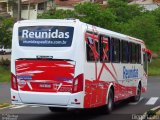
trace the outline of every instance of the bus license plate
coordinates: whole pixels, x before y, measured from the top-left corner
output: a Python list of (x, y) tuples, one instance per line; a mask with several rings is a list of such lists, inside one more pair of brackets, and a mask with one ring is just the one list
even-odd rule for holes
[(42, 88), (51, 88), (51, 84), (40, 84), (39, 87)]

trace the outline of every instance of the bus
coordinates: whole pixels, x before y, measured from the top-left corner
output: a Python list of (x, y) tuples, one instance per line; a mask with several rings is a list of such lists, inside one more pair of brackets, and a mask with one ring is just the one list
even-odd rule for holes
[(71, 109), (81, 109), (101, 107), (107, 112), (111, 112), (113, 110), (113, 106), (115, 102), (130, 98), (133, 102), (139, 101), (141, 94), (147, 90), (148, 67), (148, 63), (151, 59), (152, 53), (148, 48), (147, 50), (145, 43), (141, 40), (133, 37), (108, 30), (82, 22), (77, 19), (49, 19), (47, 20), (42, 19), (38, 20), (27, 20), (19, 21), (14, 24), (13, 33), (12, 44), (11, 67), (11, 98), (12, 104), (20, 105), (24, 104), (29, 105), (47, 106), (51, 112), (65, 111)]

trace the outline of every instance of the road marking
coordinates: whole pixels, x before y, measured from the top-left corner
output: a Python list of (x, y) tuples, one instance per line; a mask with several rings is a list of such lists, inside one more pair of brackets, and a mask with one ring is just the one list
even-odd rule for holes
[(142, 96), (138, 102), (134, 102), (128, 103), (131, 105), (136, 105), (140, 102), (141, 102), (143, 98)]
[(17, 105), (19, 106), (15, 106), (8, 109), (16, 109), (26, 107), (28, 105)]
[(35, 108), (36, 107), (40, 107), (38, 106), (31, 106), (31, 107)]
[(147, 105), (154, 105), (158, 99), (158, 97), (151, 97), (146, 104)]

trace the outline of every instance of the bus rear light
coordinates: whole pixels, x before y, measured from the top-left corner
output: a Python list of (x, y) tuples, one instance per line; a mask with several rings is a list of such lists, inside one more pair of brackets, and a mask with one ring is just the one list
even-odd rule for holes
[(11, 74), (11, 85), (12, 89), (13, 89), (18, 91), (18, 87), (17, 80), (16, 76), (13, 74)]
[(73, 82), (73, 86), (72, 93), (74, 93), (78, 92), (83, 91), (83, 80), (84, 82), (83, 78), (83, 74), (78, 75), (76, 78), (75, 78)]
[(78, 85), (78, 78), (77, 78), (74, 83), (74, 85)]

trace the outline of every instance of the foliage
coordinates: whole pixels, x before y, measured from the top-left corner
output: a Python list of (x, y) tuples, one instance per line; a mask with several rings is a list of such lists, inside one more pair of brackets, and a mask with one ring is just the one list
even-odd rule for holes
[(18, 1), (19, 0), (8, 0), (8, 2), (9, 6), (13, 6), (17, 5)]
[(10, 68), (9, 67), (0, 65), (0, 82), (9, 82), (11, 77), (10, 70)]
[(115, 14), (117, 17), (117, 22), (126, 22), (131, 19), (132, 19), (137, 16), (139, 16), (143, 13), (141, 12), (144, 11), (144, 8), (139, 6), (139, 5), (134, 4), (132, 5), (128, 5), (128, 3), (116, 0), (110, 0), (108, 1), (109, 3), (108, 9), (111, 9)]
[(160, 7), (156, 9), (156, 10), (148, 12), (151, 14), (149, 15), (154, 15), (156, 18), (157, 24), (160, 28), (160, 21), (159, 23), (160, 19)]
[(156, 43), (159, 43), (160, 35), (160, 28), (157, 26), (156, 21), (156, 17), (154, 15), (150, 15), (146, 14), (141, 16), (136, 17), (131, 20), (127, 21), (129, 22), (120, 27), (122, 28), (121, 31), (122, 33), (127, 34), (131, 36), (133, 36), (140, 39), (144, 40), (147, 45), (150, 49), (154, 51), (158, 51), (160, 50), (160, 46)]
[(4, 66), (9, 67), (10, 65), (10, 60), (6, 59), (5, 59), (2, 57), (0, 61), (0, 66)]
[(47, 11), (42, 14), (39, 14), (38, 16), (39, 18), (48, 19), (57, 19), (70, 18), (74, 18), (75, 16), (75, 12), (71, 10), (66, 10), (58, 9), (60, 10), (52, 9), (48, 11)]
[(0, 108), (6, 107), (11, 105), (8, 103), (0, 103)]
[(10, 47), (11, 46), (12, 32), (11, 28), (12, 28), (14, 20), (12, 19), (14, 18), (5, 18), (1, 17), (0, 22), (0, 44), (5, 46), (9, 46)]
[(116, 18), (116, 17), (111, 11), (106, 9), (107, 8), (102, 8), (99, 4), (95, 4), (88, 2), (87, 3), (81, 4), (79, 4), (75, 6), (75, 10), (65, 10), (59, 9), (61, 10), (57, 9), (59, 10), (53, 9), (48, 11), (38, 16), (39, 18), (48, 19), (54, 19), (58, 18), (56, 19), (71, 18), (75, 18), (79, 19), (83, 22), (84, 22), (98, 26), (110, 29), (112, 25), (113, 24), (110, 24), (111, 22), (114, 23), (114, 22)]
[(153, 59), (151, 63), (149, 63), (149, 67), (148, 72), (149, 72), (149, 76), (160, 76), (160, 59)]
[(77, 15), (77, 18), (84, 22), (95, 25), (101, 27), (103, 26), (105, 28), (110, 29), (112, 28), (112, 24), (115, 22), (116, 18), (116, 16), (109, 10), (104, 7), (104, 8), (102, 7), (98, 4), (89, 3), (85, 3), (83, 4), (79, 4), (76, 6), (75, 7), (75, 11)]
[(160, 7), (157, 9), (153, 11), (148, 11), (146, 10), (141, 6), (134, 4), (128, 4), (128, 1), (132, 1), (130, 0), (108, 0), (108, 5), (106, 6), (102, 6), (98, 4), (94, 3), (85, 3), (76, 5), (74, 10), (57, 10), (55, 9), (48, 11), (38, 17), (41, 18), (75, 18), (79, 19), (83, 22), (84, 22), (98, 26), (104, 28), (129, 35), (140, 39), (144, 40), (148, 47), (152, 50), (156, 52), (160, 52), (160, 45), (159, 47), (160, 41), (159, 42), (160, 36), (160, 11)]
[(148, 110), (150, 111), (147, 111), (147, 117), (154, 117), (152, 116), (156, 115), (156, 111), (152, 110)]

